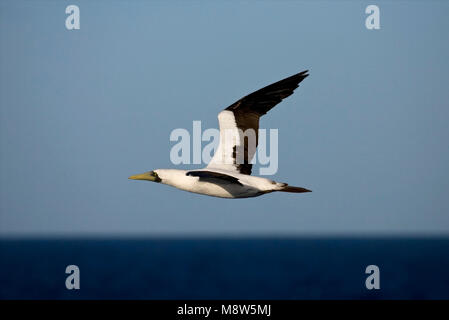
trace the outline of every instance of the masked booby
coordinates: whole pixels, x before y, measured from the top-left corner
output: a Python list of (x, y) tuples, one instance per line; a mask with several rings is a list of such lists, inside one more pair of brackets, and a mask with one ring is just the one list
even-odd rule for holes
[[(134, 180), (144, 180), (166, 184), (182, 190), (205, 195), (224, 198), (244, 198), (255, 197), (276, 191), (297, 193), (312, 192), (305, 188), (290, 186), (286, 183), (277, 182), (263, 177), (251, 176), (252, 165), (250, 162), (256, 151), (258, 139), (259, 119), (285, 98), (293, 94), (294, 90), (298, 87), (300, 82), (308, 76), (308, 70), (306, 70), (265, 87), (242, 98), (225, 109), (218, 114), (220, 133), (220, 143), (210, 163), (203, 169), (193, 170), (159, 169), (128, 177)], [(252, 129), (255, 134), (255, 144), (249, 143), (249, 139), (242, 134), (248, 129)], [(234, 132), (236, 139), (228, 140), (225, 131)]]

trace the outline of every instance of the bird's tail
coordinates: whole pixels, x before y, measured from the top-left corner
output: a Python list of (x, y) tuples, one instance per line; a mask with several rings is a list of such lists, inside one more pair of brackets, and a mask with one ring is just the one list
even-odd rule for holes
[(286, 183), (280, 183), (278, 184), (280, 188), (275, 191), (279, 191), (282, 192), (299, 193), (311, 192), (313, 191), (300, 187), (290, 186)]

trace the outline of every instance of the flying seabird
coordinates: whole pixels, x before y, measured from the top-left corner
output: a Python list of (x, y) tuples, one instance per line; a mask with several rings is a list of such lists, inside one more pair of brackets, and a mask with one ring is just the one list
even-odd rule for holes
[[(284, 99), (292, 94), (299, 85), (308, 75), (306, 70), (265, 87), (242, 98), (218, 114), (220, 133), (220, 143), (210, 163), (203, 169), (193, 170), (159, 169), (129, 177), (129, 179), (140, 180), (146, 180), (166, 184), (190, 192), (224, 198), (245, 198), (258, 196), (276, 191), (297, 193), (312, 192), (304, 188), (291, 186), (262, 177), (251, 176), (252, 165), (250, 162), (256, 151), (258, 140), (259, 118), (265, 114)], [(251, 145), (249, 137), (243, 134), (247, 129), (252, 129), (255, 135), (255, 142)], [(229, 140), (226, 134), (228, 131), (234, 132), (236, 139)]]

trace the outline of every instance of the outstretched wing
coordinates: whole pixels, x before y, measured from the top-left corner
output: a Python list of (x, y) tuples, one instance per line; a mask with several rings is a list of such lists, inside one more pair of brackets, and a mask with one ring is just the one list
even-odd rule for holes
[(285, 98), (291, 95), (298, 86), (301, 81), (305, 79), (308, 75), (306, 70), (265, 87), (244, 97), (220, 112), (218, 116), (220, 131), (220, 142), (217, 150), (207, 167), (234, 171), (244, 174), (251, 174), (252, 165), (250, 162), (255, 154), (258, 143), (259, 118), (265, 114)]

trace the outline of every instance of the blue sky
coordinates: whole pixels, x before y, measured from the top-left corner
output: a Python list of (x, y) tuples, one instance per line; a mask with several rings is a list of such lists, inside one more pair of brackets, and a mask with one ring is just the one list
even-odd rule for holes
[[(206, 235), (413, 234), (449, 234), (449, 121), (448, 59), (449, 2), (433, 1), (374, 2), (380, 6), (381, 30), (365, 29), (365, 7), (373, 2), (255, 1), (207, 2), (131, 1), (3, 1), (0, 8), (0, 235), (162, 235)], [(203, 128), (217, 127), (217, 113), (243, 96), (259, 88), (305, 69), (310, 69), (310, 75), (296, 92), (262, 119), (261, 128), (279, 128), (279, 170), (273, 179), (312, 189), (312, 194), (271, 194), (253, 199), (229, 200), (206, 197), (176, 190), (166, 186), (127, 180), (129, 175), (157, 168), (176, 168), (170, 162), (170, 132), (176, 128), (192, 129), (192, 120), (201, 120)], [(74, 3), (80, 7), (81, 29), (69, 31), (65, 28), (65, 7)]]

